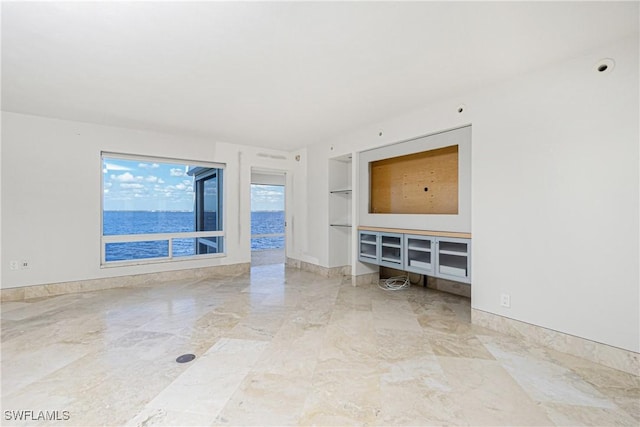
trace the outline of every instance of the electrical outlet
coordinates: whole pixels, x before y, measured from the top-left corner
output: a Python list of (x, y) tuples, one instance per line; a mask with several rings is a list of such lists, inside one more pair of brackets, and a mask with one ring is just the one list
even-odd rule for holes
[(510, 295), (508, 294), (501, 294), (501, 296), (500, 303), (502, 307), (510, 308)]
[(12, 270), (18, 270), (19, 268), (19, 261), (10, 261), (9, 266), (11, 271)]
[(30, 268), (30, 264), (28, 260), (21, 260), (20, 263), (20, 268), (24, 270), (24, 269), (28, 269)]

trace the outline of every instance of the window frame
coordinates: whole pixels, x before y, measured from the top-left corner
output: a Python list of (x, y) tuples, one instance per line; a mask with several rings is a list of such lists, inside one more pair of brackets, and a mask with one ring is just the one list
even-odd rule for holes
[[(218, 195), (222, 194), (223, 197), (216, 197), (216, 228), (224, 231), (224, 215), (220, 215), (223, 209), (222, 200), (225, 194), (223, 186), (224, 184), (224, 172), (219, 172), (223, 169), (217, 168), (212, 168), (216, 171), (209, 171), (203, 174), (194, 173), (194, 186), (195, 192), (194, 209), (196, 229), (205, 227), (206, 222), (205, 213), (205, 186), (207, 182), (215, 177), (216, 181), (216, 190)], [(223, 237), (222, 242), (222, 253), (224, 253), (225, 244)], [(207, 237), (203, 237), (202, 240), (206, 243)], [(220, 243), (216, 240), (216, 249)], [(218, 237), (216, 236), (207, 236), (209, 237)], [(204, 254), (196, 254), (199, 255), (206, 255)]]
[[(100, 151), (100, 190), (99, 194), (100, 200), (100, 268), (107, 268), (187, 261), (226, 257), (226, 232), (225, 228), (226, 208), (226, 182), (224, 178), (226, 167), (225, 163), (190, 160), (178, 158), (163, 157)], [(103, 169), (106, 159), (123, 160), (145, 163), (158, 163), (181, 164), (189, 166), (196, 166), (217, 169), (221, 172), (216, 175), (219, 180), (217, 201), (219, 214), (216, 220), (221, 230), (213, 231), (175, 232), (167, 233), (147, 233), (112, 235), (104, 235), (104, 198), (105, 182)], [(112, 261), (106, 261), (106, 244), (111, 243), (128, 243), (138, 241), (168, 241), (168, 253), (166, 257), (159, 257)], [(217, 253), (196, 254), (187, 256), (173, 256), (172, 249), (172, 239), (206, 238), (208, 237), (222, 237), (222, 251)], [(196, 215), (196, 205), (195, 200), (198, 196), (196, 188), (196, 180), (194, 175), (194, 215)], [(198, 227), (197, 218), (194, 218), (194, 225)]]

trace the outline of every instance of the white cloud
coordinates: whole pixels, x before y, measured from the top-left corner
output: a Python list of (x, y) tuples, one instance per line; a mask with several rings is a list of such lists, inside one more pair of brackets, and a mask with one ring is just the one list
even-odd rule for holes
[(157, 181), (159, 185), (160, 184), (164, 184), (166, 182), (162, 179), (160, 178), (159, 177)]
[(150, 175), (145, 178), (145, 181), (154, 183), (158, 181), (158, 177)]
[(175, 185), (169, 185), (159, 191), (170, 191), (177, 190), (181, 191), (192, 192), (193, 190), (193, 186), (191, 182), (189, 181), (184, 181), (181, 183), (179, 183)]
[(112, 183), (110, 182), (106, 182), (108, 183), (104, 183), (104, 187), (106, 188), (110, 188), (112, 185)]
[(121, 188), (134, 189), (139, 189), (144, 188), (144, 185), (136, 183), (121, 183), (120, 186)]
[(271, 190), (261, 189), (255, 189), (252, 193), (256, 196), (277, 196), (282, 197), (284, 193), (280, 192)]
[(109, 193), (109, 189), (104, 189), (104, 193)]
[(251, 192), (252, 208), (255, 204), (255, 210), (276, 210), (283, 209), (284, 205), (284, 187), (272, 186), (268, 185), (262, 186), (256, 185), (252, 185)]
[(104, 162), (104, 169), (110, 171), (129, 171), (132, 169), (121, 165)]
[(179, 177), (180, 176), (184, 176), (185, 172), (183, 169), (173, 168), (171, 169), (170, 170), (170, 175), (173, 176)]
[(145, 163), (140, 163), (139, 162), (138, 167), (146, 169), (154, 169), (159, 167), (159, 164), (155, 163), (151, 164)]
[(135, 181), (135, 177), (130, 173), (129, 172), (125, 172), (125, 173), (118, 175), (111, 175), (111, 180), (116, 180), (122, 182), (131, 182)]

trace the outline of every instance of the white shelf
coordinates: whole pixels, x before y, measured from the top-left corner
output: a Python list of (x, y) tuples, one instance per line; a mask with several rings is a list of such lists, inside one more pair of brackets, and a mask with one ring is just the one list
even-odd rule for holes
[[(328, 166), (329, 170), (327, 175), (328, 193), (328, 223), (330, 227), (328, 244), (329, 248), (328, 266), (331, 267), (351, 265), (353, 252), (352, 242), (353, 206), (352, 199), (353, 195), (352, 172), (352, 164), (350, 156), (342, 156), (329, 159)], [(365, 246), (374, 254), (372, 258), (376, 256), (375, 247), (372, 252), (369, 246)]]
[(397, 263), (401, 263), (401, 259), (400, 258), (392, 257), (394, 258), (388, 257), (381, 257), (382, 262), (383, 261)]
[(423, 252), (429, 253), (433, 251), (429, 248), (427, 248), (412, 246), (408, 246), (408, 250)]
[(402, 245), (398, 244), (384, 243), (380, 244), (384, 247), (397, 248), (402, 248)]
[(432, 268), (432, 265), (433, 264), (411, 259), (409, 262), (409, 266), (419, 268), (428, 270)]
[(440, 241), (439, 246), (440, 244), (440, 250), (443, 251), (461, 253), (465, 253), (465, 255), (468, 251), (468, 245), (464, 243), (444, 241)]
[(437, 252), (442, 255), (449, 255), (465, 257), (469, 255), (468, 254), (467, 252), (453, 251), (445, 250), (441, 250)]

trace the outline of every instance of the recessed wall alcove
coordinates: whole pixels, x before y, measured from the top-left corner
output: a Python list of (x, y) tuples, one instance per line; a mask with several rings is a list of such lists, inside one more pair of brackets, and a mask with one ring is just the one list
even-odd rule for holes
[(358, 224), (364, 226), (471, 233), (471, 125), (423, 136), (361, 152), (358, 158), (358, 186), (360, 197), (358, 197)]
[(376, 161), (370, 163), (370, 213), (389, 214), (458, 214), (458, 145), (445, 147)]

